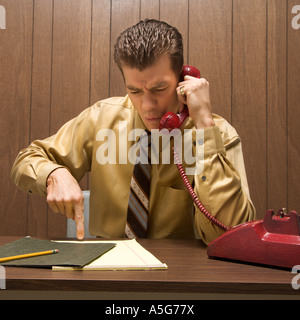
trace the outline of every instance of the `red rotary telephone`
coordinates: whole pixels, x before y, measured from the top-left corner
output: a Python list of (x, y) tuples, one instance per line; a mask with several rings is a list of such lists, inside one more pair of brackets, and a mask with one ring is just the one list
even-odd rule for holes
[[(159, 128), (160, 130), (164, 128), (170, 130), (177, 128), (179, 128), (183, 122), (188, 116), (189, 115), (187, 106), (186, 105), (181, 113), (176, 114), (172, 112), (167, 112), (161, 119)], [(184, 80), (184, 76), (189, 75), (193, 77), (200, 78), (201, 76), (200, 71), (196, 68), (192, 66), (184, 65), (181, 73), (180, 80), (182, 81)]]
[(299, 215), (294, 210), (287, 214), (283, 208), (276, 215), (273, 210), (268, 210), (265, 215), (264, 219), (244, 223), (228, 229), (225, 233), (210, 243), (207, 249), (207, 253), (210, 258), (215, 258), (229, 260), (234, 260), (271, 266), (275, 266), (289, 269), (300, 264), (300, 226)]

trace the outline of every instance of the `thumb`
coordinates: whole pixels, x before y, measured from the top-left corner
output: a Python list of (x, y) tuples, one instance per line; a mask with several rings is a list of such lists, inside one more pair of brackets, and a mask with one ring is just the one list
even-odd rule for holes
[(185, 105), (186, 104), (180, 101), (179, 102), (179, 113), (181, 113), (184, 109)]
[(77, 205), (75, 208), (75, 219), (76, 225), (77, 237), (80, 241), (81, 240), (84, 238), (84, 221), (83, 206), (81, 205)]

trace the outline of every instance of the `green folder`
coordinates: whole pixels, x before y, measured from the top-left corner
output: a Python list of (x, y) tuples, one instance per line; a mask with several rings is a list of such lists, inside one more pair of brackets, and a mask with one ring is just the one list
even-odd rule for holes
[(49, 268), (55, 266), (62, 266), (83, 267), (115, 247), (116, 243), (97, 243), (93, 244), (93, 242), (89, 243), (64, 243), (52, 241), (37, 239), (29, 237), (25, 237), (14, 241), (0, 247), (0, 258), (49, 250), (58, 249), (58, 253), (9, 261), (1, 263), (2, 266), (38, 267)]

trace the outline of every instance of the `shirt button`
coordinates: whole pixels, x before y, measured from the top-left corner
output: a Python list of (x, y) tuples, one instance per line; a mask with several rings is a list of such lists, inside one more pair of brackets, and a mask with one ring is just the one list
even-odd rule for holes
[(204, 143), (204, 140), (203, 139), (199, 139), (198, 142), (198, 143), (201, 147)]

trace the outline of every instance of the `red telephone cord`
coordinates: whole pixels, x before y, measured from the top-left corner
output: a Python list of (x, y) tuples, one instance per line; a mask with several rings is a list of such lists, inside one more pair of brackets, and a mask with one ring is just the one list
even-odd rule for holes
[(189, 193), (197, 207), (208, 219), (220, 228), (224, 230), (226, 232), (229, 228), (223, 224), (208, 212), (199, 200), (193, 188), (187, 178), (186, 174), (182, 165), (179, 158), (177, 151), (176, 152), (173, 146), (173, 148), (174, 160), (180, 175)]

